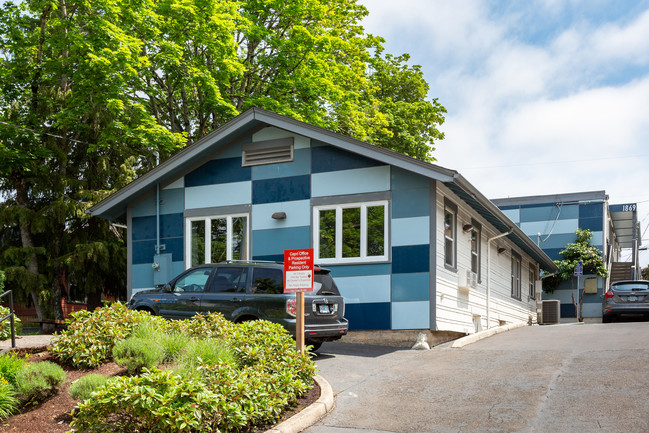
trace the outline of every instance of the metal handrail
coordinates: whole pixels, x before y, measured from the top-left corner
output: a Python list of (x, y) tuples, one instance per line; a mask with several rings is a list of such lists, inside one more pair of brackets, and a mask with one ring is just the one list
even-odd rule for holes
[(16, 349), (15, 338), (14, 310), (13, 297), (12, 290), (9, 290), (0, 295), (0, 298), (5, 297), (3, 296), (9, 295), (9, 304), (10, 310), (9, 314), (4, 317), (0, 318), (0, 323), (5, 321), (8, 317), (10, 319), (11, 337), (12, 344), (11, 348)]

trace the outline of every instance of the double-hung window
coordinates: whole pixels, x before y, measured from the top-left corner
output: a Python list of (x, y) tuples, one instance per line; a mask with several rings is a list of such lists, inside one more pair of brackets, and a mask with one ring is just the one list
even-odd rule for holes
[(516, 253), (512, 251), (511, 262), (511, 296), (516, 299), (521, 300), (521, 262), (522, 264), (521, 256)]
[(444, 255), (445, 265), (450, 268), (455, 269), (456, 267), (456, 255), (457, 249), (456, 245), (457, 241), (457, 206), (451, 202), (445, 199), (444, 214)]
[(316, 260), (321, 263), (367, 262), (388, 260), (388, 201), (376, 201), (361, 203), (350, 203), (335, 205), (314, 206), (314, 247)]
[(236, 214), (232, 215), (197, 217), (188, 218), (186, 224), (186, 250), (188, 254), (188, 267), (206, 263), (216, 263), (228, 260), (247, 260), (249, 255), (248, 214)]
[(473, 220), (471, 222), (472, 227), (470, 235), (471, 235), (471, 271), (476, 274), (478, 282), (481, 278), (481, 225), (477, 221)]
[(530, 299), (535, 299), (536, 295), (535, 290), (535, 283), (537, 279), (537, 273), (536, 266), (532, 263), (530, 263), (529, 272), (529, 295)]

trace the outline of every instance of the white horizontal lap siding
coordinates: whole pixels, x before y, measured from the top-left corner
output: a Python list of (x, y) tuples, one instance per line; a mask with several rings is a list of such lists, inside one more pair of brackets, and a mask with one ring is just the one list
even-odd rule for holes
[[(438, 183), (437, 198), (437, 238), (436, 253), (437, 275), (436, 287), (437, 305), (436, 309), (438, 329), (462, 332), (475, 332), (475, 326), (473, 320), (474, 315), (480, 315), (483, 329), (487, 327), (486, 291), (487, 279), (487, 240), (499, 234), (491, 225), (447, 188)], [(506, 238), (502, 238), (492, 243), (490, 291), (490, 307), (491, 327), (499, 325), (499, 321), (514, 322), (527, 321), (530, 315), (535, 317), (536, 305), (533, 300), (528, 301), (529, 273), (529, 264), (533, 260)], [(458, 275), (471, 269), (471, 257), (470, 234), (462, 232), (462, 226), (471, 222), (472, 218), (482, 224), (481, 239), (481, 276), (476, 289), (458, 289)], [(444, 253), (445, 249), (444, 239), (444, 196), (458, 206), (456, 235), (457, 251), (456, 272), (445, 267)], [(511, 297), (511, 248), (522, 256), (522, 274), (521, 301)], [(507, 250), (501, 255), (497, 255), (497, 246), (504, 246)]]

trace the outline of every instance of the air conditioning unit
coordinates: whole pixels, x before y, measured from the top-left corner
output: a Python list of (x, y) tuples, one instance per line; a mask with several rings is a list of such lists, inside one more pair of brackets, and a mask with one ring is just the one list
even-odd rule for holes
[(540, 322), (541, 325), (560, 324), (560, 300), (542, 300), (542, 308)]
[(458, 273), (458, 289), (468, 290), (467, 291), (471, 288), (477, 288), (477, 274), (467, 269), (463, 271), (461, 269)]

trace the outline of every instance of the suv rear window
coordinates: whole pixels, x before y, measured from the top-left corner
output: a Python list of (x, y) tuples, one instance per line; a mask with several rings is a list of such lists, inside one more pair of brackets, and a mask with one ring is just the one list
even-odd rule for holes
[(264, 268), (257, 267), (253, 268), (251, 289), (252, 293), (263, 294), (279, 294), (283, 293), (283, 272), (281, 269), (273, 268)]
[(613, 288), (616, 290), (625, 290), (629, 291), (636, 290), (648, 290), (649, 288), (649, 283), (633, 282), (634, 283), (629, 283), (613, 284)]
[(331, 275), (329, 270), (321, 269), (316, 269), (314, 272), (314, 286), (313, 291), (316, 295), (323, 296), (327, 295), (340, 296), (340, 293)]

